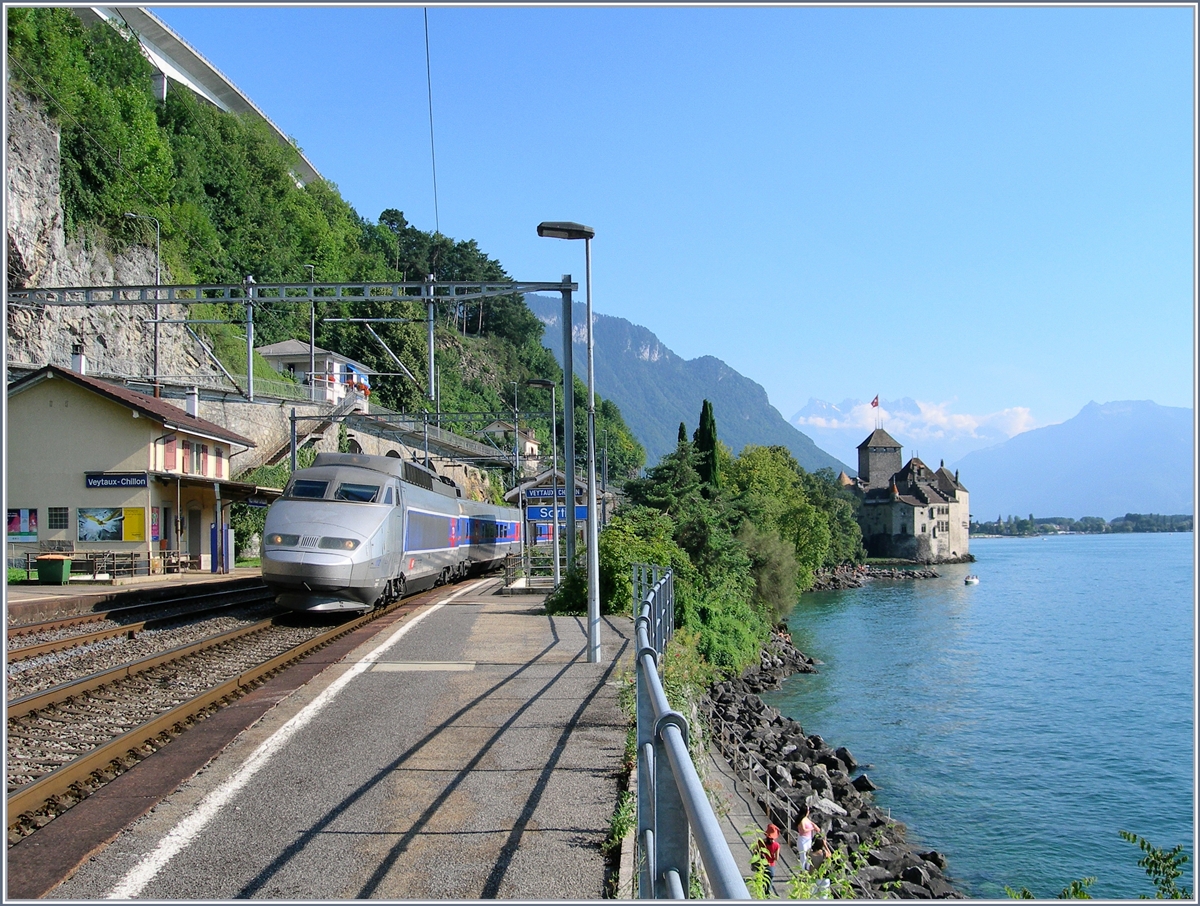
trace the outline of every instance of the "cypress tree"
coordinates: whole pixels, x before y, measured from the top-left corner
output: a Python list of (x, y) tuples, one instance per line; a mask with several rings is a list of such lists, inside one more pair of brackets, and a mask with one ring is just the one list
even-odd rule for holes
[(702, 405), (702, 410), (696, 436), (696, 445), (698, 457), (697, 468), (702, 481), (716, 490), (720, 485), (717, 456), (717, 431), (711, 402), (705, 399)]
[(678, 443), (685, 443), (688, 441), (685, 423), (682, 420), (679, 425), (678, 436)]

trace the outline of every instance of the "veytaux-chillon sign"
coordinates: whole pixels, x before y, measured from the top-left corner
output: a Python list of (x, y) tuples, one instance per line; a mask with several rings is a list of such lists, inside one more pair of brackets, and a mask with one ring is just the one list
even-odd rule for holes
[(146, 472), (87, 472), (85, 476), (85, 486), (90, 489), (95, 488), (144, 488), (148, 486)]

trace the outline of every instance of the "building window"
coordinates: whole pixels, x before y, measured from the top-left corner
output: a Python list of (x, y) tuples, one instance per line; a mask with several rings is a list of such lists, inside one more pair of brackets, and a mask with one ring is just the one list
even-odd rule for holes
[(196, 474), (202, 474), (201, 453), (201, 445), (197, 444), (191, 444), (191, 463), (190, 472)]
[(69, 528), (69, 507), (48, 507), (48, 530), (65, 530)]

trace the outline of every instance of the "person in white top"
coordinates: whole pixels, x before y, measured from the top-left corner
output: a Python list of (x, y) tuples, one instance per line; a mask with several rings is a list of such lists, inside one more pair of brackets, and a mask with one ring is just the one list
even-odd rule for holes
[[(810, 811), (807, 803), (799, 806), (799, 814), (796, 822), (797, 840), (797, 848), (800, 857), (801, 867), (804, 871), (809, 871), (809, 852), (813, 846), (814, 838), (822, 833), (821, 828), (809, 818)], [(823, 843), (824, 853), (828, 855), (828, 846)]]

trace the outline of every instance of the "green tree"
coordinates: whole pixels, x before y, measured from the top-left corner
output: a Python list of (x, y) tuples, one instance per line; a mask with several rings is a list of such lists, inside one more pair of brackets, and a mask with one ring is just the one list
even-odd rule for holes
[(718, 439), (715, 418), (712, 405), (706, 398), (702, 404), (699, 425), (696, 432), (695, 443), (698, 454), (697, 469), (702, 483), (714, 491), (720, 488), (720, 476), (717, 451)]

